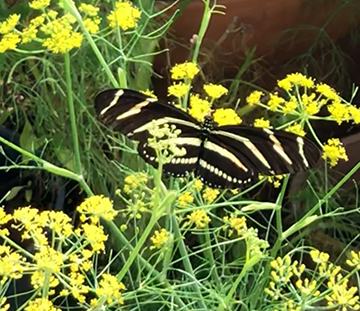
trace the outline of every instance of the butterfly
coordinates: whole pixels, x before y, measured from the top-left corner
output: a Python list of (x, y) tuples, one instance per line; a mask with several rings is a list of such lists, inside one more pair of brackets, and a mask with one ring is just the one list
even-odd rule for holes
[(307, 170), (315, 166), (321, 155), (320, 150), (311, 140), (285, 131), (251, 127), (242, 125), (234, 125), (218, 126), (211, 117), (206, 117), (204, 122), (200, 122), (182, 110), (178, 109), (170, 103), (149, 97), (139, 92), (127, 89), (111, 89), (100, 92), (95, 99), (95, 109), (99, 117), (104, 124), (134, 140), (138, 141), (138, 153), (145, 161), (155, 167), (158, 165), (155, 151), (149, 146), (148, 141), (150, 136), (149, 129), (154, 126), (153, 120), (159, 125), (168, 124), (182, 130), (174, 142), (178, 147), (186, 149), (186, 155), (174, 157), (171, 162), (163, 165), (163, 171), (176, 177), (182, 177), (192, 172), (206, 184), (215, 188), (238, 188), (255, 181), (259, 178), (259, 174), (266, 176), (297, 172)]

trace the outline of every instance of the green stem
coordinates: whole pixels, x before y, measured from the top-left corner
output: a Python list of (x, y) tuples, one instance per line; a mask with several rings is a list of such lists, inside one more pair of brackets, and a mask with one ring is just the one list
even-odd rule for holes
[(124, 276), (127, 272), (135, 259), (139, 256), (139, 252), (143, 246), (157, 221), (162, 217), (164, 211), (168, 206), (172, 204), (176, 197), (176, 192), (170, 192), (167, 196), (162, 202), (160, 206), (154, 211), (150, 220), (147, 226), (142, 234), (140, 238), (137, 242), (135, 247), (132, 250), (128, 259), (123, 267), (120, 271), (117, 276), (118, 280), (121, 281)]
[(71, 75), (70, 62), (70, 57), (69, 53), (65, 53), (64, 56), (65, 68), (66, 86), (67, 94), (67, 98), (69, 109), (69, 113), (71, 128), (75, 158), (76, 172), (80, 177), (82, 174), (82, 167), (81, 163), (80, 152), (77, 127), (75, 111), (73, 96), (72, 85)]
[(194, 293), (197, 293), (198, 298), (198, 302), (201, 310), (207, 310), (207, 308), (204, 302), (205, 301), (202, 295), (201, 291), (199, 287), (198, 282), (195, 278), (195, 274), (187, 251), (184, 243), (183, 236), (181, 233), (177, 217), (175, 215), (171, 215), (172, 223), (174, 229), (175, 239), (177, 241), (179, 248), (179, 250), (185, 270), (188, 274), (190, 276), (194, 276), (194, 280), (188, 284), (193, 288)]
[(77, 9), (73, 1), (69, 0), (61, 0), (64, 6), (64, 9), (70, 12), (76, 19), (78, 23), (81, 28), (83, 33), (92, 49), (94, 53), (112, 84), (115, 88), (119, 86), (117, 81), (111, 71), (91, 35), (86, 28), (83, 22), (82, 18)]

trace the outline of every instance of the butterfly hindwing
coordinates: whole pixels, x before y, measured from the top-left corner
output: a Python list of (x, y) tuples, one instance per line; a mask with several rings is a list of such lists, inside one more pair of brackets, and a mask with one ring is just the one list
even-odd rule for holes
[[(169, 142), (175, 145), (179, 148), (185, 148), (186, 154), (179, 157), (173, 157), (169, 163), (163, 165), (163, 171), (166, 173), (176, 177), (180, 177), (185, 176), (189, 173), (195, 170), (201, 149), (202, 139), (192, 136), (185, 137), (181, 136), (174, 140)], [(157, 158), (155, 150), (149, 146), (147, 142), (145, 143), (139, 143), (138, 148), (139, 155), (148, 163), (157, 168), (158, 166)]]
[(288, 132), (277, 130), (272, 130), (242, 126), (223, 126), (216, 129), (211, 133), (227, 146), (231, 146), (234, 150), (234, 154), (241, 159), (245, 157), (251, 163), (250, 168), (264, 175), (269, 175), (291, 173), (307, 170), (315, 165), (320, 156), (320, 152), (316, 145), (310, 140)]

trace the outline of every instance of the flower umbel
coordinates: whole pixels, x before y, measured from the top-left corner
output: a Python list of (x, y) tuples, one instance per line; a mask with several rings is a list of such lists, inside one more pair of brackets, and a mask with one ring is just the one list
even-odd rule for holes
[(228, 90), (224, 87), (222, 85), (210, 84), (206, 84), (208, 85), (204, 85), (204, 89), (208, 96), (209, 96), (214, 99), (217, 99), (226, 94), (227, 94)]
[(328, 140), (327, 145), (326, 143), (323, 147), (323, 153), (322, 158), (326, 160), (329, 160), (331, 168), (332, 167), (337, 165), (339, 160), (341, 159), (348, 162), (348, 158), (346, 154), (346, 151), (339, 139), (335, 138), (333, 138)]
[(201, 229), (201, 228), (205, 228), (206, 226), (211, 220), (209, 216), (207, 216), (207, 214), (205, 210), (196, 210), (191, 213), (191, 214), (186, 216), (186, 218), (189, 220), (183, 225), (188, 226), (192, 226), (190, 225), (195, 224), (196, 228)]
[(174, 80), (189, 79), (193, 79), (195, 75), (199, 72), (199, 68), (198, 67), (195, 63), (191, 62), (184, 62), (186, 63), (177, 64), (171, 68), (171, 78)]
[(236, 125), (241, 124), (242, 120), (241, 119), (233, 109), (229, 108), (219, 108), (221, 109), (216, 109), (216, 110), (213, 114), (213, 118), (216, 123), (220, 126), (229, 125)]
[(126, 0), (127, 1), (117, 1), (115, 4), (115, 8), (108, 16), (109, 26), (112, 28), (119, 27), (125, 31), (137, 27), (137, 22), (141, 15), (141, 11), (137, 8), (133, 6), (131, 2)]

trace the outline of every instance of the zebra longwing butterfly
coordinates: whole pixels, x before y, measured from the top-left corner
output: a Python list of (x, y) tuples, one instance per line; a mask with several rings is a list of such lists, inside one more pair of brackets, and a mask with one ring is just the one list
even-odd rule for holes
[(193, 171), (202, 181), (212, 187), (225, 188), (223, 187), (236, 188), (258, 179), (259, 173), (266, 176), (304, 171), (314, 166), (320, 157), (320, 149), (310, 140), (285, 131), (264, 129), (238, 125), (217, 126), (211, 118), (206, 118), (202, 124), (188, 114), (169, 103), (158, 100), (132, 90), (122, 89), (110, 89), (101, 92), (96, 96), (95, 103), (96, 112), (104, 124), (134, 140), (139, 141), (138, 148), (139, 155), (148, 163), (157, 168), (156, 158), (154, 150), (148, 146), (149, 130), (155, 119), (157, 124), (165, 124), (174, 125), (182, 131), (176, 140), (177, 145), (186, 149), (186, 155), (172, 159), (171, 163), (165, 164), (163, 168), (165, 172), (177, 177), (181, 177)]

